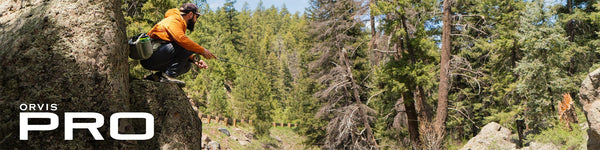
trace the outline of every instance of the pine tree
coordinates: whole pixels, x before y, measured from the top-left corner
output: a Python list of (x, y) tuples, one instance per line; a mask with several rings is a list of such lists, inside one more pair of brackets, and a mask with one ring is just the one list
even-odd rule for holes
[(247, 108), (247, 110), (243, 110), (242, 113), (248, 114), (247, 119), (253, 120), (254, 133), (259, 137), (264, 137), (269, 136), (269, 130), (271, 126), (272, 120), (272, 115), (271, 111), (273, 107), (272, 104), (271, 86), (268, 79), (262, 74), (258, 73), (246, 73), (240, 75), (238, 79), (234, 82), (238, 83), (233, 91), (234, 97), (237, 101), (241, 102), (240, 106), (241, 105)]
[[(427, 20), (433, 20), (433, 14), (419, 13), (417, 12), (430, 11), (435, 8), (435, 1), (422, 2), (423, 5), (413, 5), (408, 1), (376, 1), (376, 7), (372, 7), (372, 12), (378, 15), (383, 14), (382, 27), (385, 40), (377, 40), (380, 41), (387, 41), (387, 43), (377, 44), (380, 49), (376, 49), (375, 52), (392, 56), (387, 60), (385, 59), (381, 61), (381, 68), (376, 75), (375, 86), (377, 91), (372, 96), (376, 98), (374, 105), (378, 107), (381, 114), (386, 114), (385, 118), (381, 118), (379, 124), (385, 126), (377, 128), (385, 131), (377, 131), (380, 132), (390, 132), (385, 129), (401, 130), (397, 128), (401, 126), (406, 127), (407, 133), (381, 135), (390, 137), (404, 135), (408, 134), (410, 138), (410, 145), (414, 149), (422, 149), (426, 145), (422, 142), (428, 141), (425, 135), (431, 132), (426, 130), (431, 129), (433, 116), (430, 104), (433, 100), (431, 96), (427, 96), (426, 93), (433, 93), (436, 76), (435, 62), (439, 62), (436, 58), (439, 49), (432, 40), (429, 40), (427, 36), (433, 33), (426, 31)], [(407, 143), (401, 140), (400, 143)]]
[(526, 122), (529, 126), (529, 128), (534, 130), (541, 129), (548, 127), (550, 118), (541, 116), (553, 116), (555, 114), (554, 105), (559, 99), (561, 94), (568, 91), (569, 84), (567, 78), (567, 71), (562, 69), (562, 66), (566, 66), (569, 62), (566, 57), (569, 51), (565, 50), (568, 44), (567, 38), (560, 35), (565, 31), (561, 28), (557, 28), (557, 22), (552, 22), (551, 17), (552, 13), (544, 6), (544, 1), (540, 1), (527, 2), (527, 9), (522, 16), (518, 34), (519, 42), (522, 44), (523, 58), (518, 62), (514, 72), (519, 75), (516, 88), (516, 92), (525, 99), (523, 105), (526, 107), (525, 114), (527, 118)]
[(452, 87), (449, 94), (449, 110), (448, 115), (456, 119), (447, 120), (447, 131), (451, 132), (446, 136), (465, 138), (473, 137), (479, 132), (479, 128), (493, 121), (508, 126), (514, 123), (514, 119), (505, 116), (514, 116), (520, 112), (518, 106), (520, 98), (516, 96), (514, 87), (516, 78), (512, 70), (521, 58), (520, 46), (515, 35), (520, 21), (519, 17), (524, 6), (522, 1), (487, 0), (483, 1), (470, 0), (468, 1), (456, 1), (455, 7), (457, 19), (453, 33), (453, 48), (452, 53), (456, 53), (451, 61)]

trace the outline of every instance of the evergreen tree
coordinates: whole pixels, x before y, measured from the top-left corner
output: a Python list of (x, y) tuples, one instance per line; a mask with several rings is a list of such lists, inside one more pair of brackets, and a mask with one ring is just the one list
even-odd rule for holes
[(233, 91), (234, 98), (241, 102), (241, 105), (245, 105), (248, 110), (243, 111), (244, 114), (248, 114), (247, 119), (253, 120), (254, 132), (258, 137), (262, 137), (269, 136), (269, 130), (273, 121), (271, 117), (272, 115), (271, 111), (273, 107), (272, 103), (271, 86), (268, 79), (262, 74), (258, 73), (246, 73), (241, 75), (237, 80), (236, 78), (236, 83), (238, 83)]
[(457, 20), (453, 42), (454, 47), (452, 53), (456, 53), (451, 61), (452, 86), (449, 96), (449, 116), (454, 116), (454, 120), (448, 120), (448, 132), (453, 134), (447, 136), (457, 137), (451, 140), (460, 140), (475, 136), (480, 128), (492, 121), (497, 122), (505, 126), (510, 126), (514, 124), (514, 119), (506, 116), (514, 117), (522, 111), (518, 106), (520, 99), (515, 93), (516, 77), (512, 70), (520, 59), (522, 54), (516, 34), (520, 20), (521, 11), (525, 8), (522, 1), (514, 1), (492, 0), (480, 1), (472, 0), (470, 1), (457, 1), (456, 8)]
[[(600, 54), (593, 48), (598, 46), (597, 44), (599, 25), (594, 23), (594, 17), (593, 13), (596, 11), (598, 2), (593, 0), (567, 0), (564, 6), (560, 4), (556, 7), (559, 21), (565, 31), (563, 35), (568, 38), (569, 43), (567, 49), (570, 55), (566, 56), (570, 63), (562, 68), (568, 71), (569, 80), (576, 83), (581, 83), (583, 78), (593, 69), (597, 69), (591, 65), (599, 62)], [(576, 93), (571, 93), (572, 95)]]
[[(436, 2), (432, 1), (424, 2), (423, 5), (413, 5), (408, 1), (377, 1), (371, 11), (376, 15), (383, 15), (382, 24), (383, 33), (387, 39), (377, 41), (387, 41), (387, 43), (379, 44), (379, 49), (375, 52), (391, 55), (389, 59), (381, 61), (381, 65), (376, 74), (374, 86), (376, 87), (372, 96), (376, 100), (373, 104), (383, 116), (378, 121), (378, 133), (382, 133), (381, 136), (389, 138), (401, 136), (410, 137), (410, 144), (402, 140), (396, 141), (401, 144), (406, 144), (414, 149), (422, 149), (422, 143), (428, 140), (420, 135), (426, 135), (432, 132), (427, 130), (433, 129), (431, 123), (433, 115), (432, 109), (430, 105), (434, 99), (424, 93), (434, 93), (436, 74), (435, 63), (439, 61), (436, 58), (439, 49), (434, 41), (430, 40), (429, 34), (434, 34), (435, 28), (427, 31), (426, 27), (435, 16), (433, 14), (419, 13), (416, 12), (431, 11), (435, 8)], [(390, 131), (404, 131), (399, 133), (390, 133)], [(407, 127), (406, 129), (399, 129), (400, 126)]]
[(544, 5), (544, 1), (538, 1), (527, 2), (527, 9), (522, 16), (518, 34), (519, 41), (522, 45), (523, 57), (518, 63), (514, 71), (519, 76), (517, 81), (516, 92), (525, 99), (523, 103), (525, 107), (526, 122), (530, 129), (541, 129), (548, 127), (550, 116), (556, 113), (554, 105), (560, 98), (561, 94), (569, 91), (569, 87), (574, 87), (567, 81), (567, 71), (560, 68), (569, 64), (568, 57), (569, 53), (566, 49), (568, 42), (567, 38), (560, 35), (565, 31), (561, 28), (557, 27), (557, 22), (552, 22), (551, 17), (552, 13)]

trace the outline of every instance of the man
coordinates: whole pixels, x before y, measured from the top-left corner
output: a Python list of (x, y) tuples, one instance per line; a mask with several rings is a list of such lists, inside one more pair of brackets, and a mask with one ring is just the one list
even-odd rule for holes
[(161, 43), (157, 50), (153, 52), (152, 56), (145, 60), (140, 61), (143, 67), (149, 70), (158, 71), (156, 73), (146, 77), (146, 79), (162, 82), (173, 82), (181, 85), (185, 85), (185, 82), (175, 79), (174, 78), (189, 71), (192, 63), (201, 69), (209, 68), (203, 60), (195, 61), (192, 54), (197, 53), (208, 59), (213, 59), (217, 57), (206, 49), (188, 38), (185, 34), (186, 29), (193, 31), (195, 23), (200, 15), (195, 4), (189, 3), (185, 3), (178, 9), (176, 8), (168, 10), (165, 14), (165, 18), (155, 25), (147, 34), (153, 39), (152, 43)]

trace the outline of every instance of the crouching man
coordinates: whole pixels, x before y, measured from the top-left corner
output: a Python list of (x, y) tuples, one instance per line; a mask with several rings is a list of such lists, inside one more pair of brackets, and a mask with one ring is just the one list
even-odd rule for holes
[(165, 14), (165, 18), (155, 25), (147, 34), (153, 39), (153, 43), (158, 42), (160, 45), (150, 58), (140, 61), (141, 65), (146, 69), (156, 71), (158, 72), (146, 77), (146, 79), (161, 82), (174, 82), (181, 86), (185, 86), (185, 82), (176, 79), (174, 78), (189, 71), (191, 67), (191, 64), (195, 64), (198, 68), (204, 69), (208, 68), (207, 64), (201, 60), (195, 60), (192, 55), (196, 53), (207, 59), (214, 59), (217, 57), (206, 49), (188, 38), (185, 34), (186, 29), (193, 31), (197, 18), (202, 14), (198, 13), (197, 5), (190, 3), (185, 3), (179, 9), (175, 8), (168, 10)]

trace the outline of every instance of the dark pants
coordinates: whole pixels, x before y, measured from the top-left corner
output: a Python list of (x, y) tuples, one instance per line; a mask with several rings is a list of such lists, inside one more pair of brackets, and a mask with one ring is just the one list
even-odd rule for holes
[(145, 69), (162, 72), (166, 73), (169, 77), (176, 77), (189, 71), (191, 67), (191, 61), (189, 61), (189, 58), (193, 53), (174, 43), (169, 43), (160, 45), (157, 50), (153, 52), (152, 56), (150, 58), (140, 61), (141, 64)]

